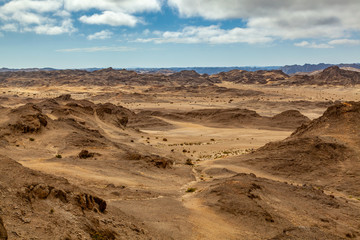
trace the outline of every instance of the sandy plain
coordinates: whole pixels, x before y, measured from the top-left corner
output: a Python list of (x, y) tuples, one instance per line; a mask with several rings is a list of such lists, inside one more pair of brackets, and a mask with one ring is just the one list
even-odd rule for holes
[[(254, 125), (234, 126), (220, 120), (213, 122), (191, 118), (179, 118), (165, 117), (170, 113), (183, 113), (196, 110), (211, 109), (251, 109), (261, 116), (270, 117), (288, 110), (297, 110), (311, 120), (320, 117), (328, 107), (337, 102), (360, 101), (360, 86), (277, 86), (223, 82), (216, 85), (220, 87), (263, 92), (263, 94), (251, 96), (184, 95), (180, 92), (160, 91), (156, 93), (146, 91), (150, 86), (131, 86), (127, 85), (105, 86), (1, 87), (1, 106), (8, 109), (15, 109), (27, 103), (56, 98), (69, 93), (74, 101), (88, 100), (96, 104), (110, 103), (122, 106), (137, 114), (149, 111), (162, 113), (151, 118), (161, 121), (164, 125), (128, 128), (120, 128), (99, 118), (96, 113), (90, 116), (74, 115), (76, 121), (83, 120), (90, 129), (95, 129), (112, 144), (85, 146), (86, 150), (96, 153), (95, 157), (80, 159), (76, 156), (84, 147), (71, 145), (66, 137), (74, 130), (54, 127), (51, 132), (34, 133), (24, 136), (12, 138), (11, 143), (2, 148), (1, 154), (11, 158), (28, 168), (67, 179), (72, 184), (95, 193), (107, 202), (109, 211), (113, 208), (119, 209), (126, 214), (133, 217), (154, 235), (145, 235), (151, 239), (316, 239), (320, 236), (330, 239), (355, 238), (359, 237), (359, 222), (347, 213), (355, 209), (356, 215), (360, 210), (360, 196), (329, 187), (318, 200), (332, 194), (342, 207), (336, 209), (331, 213), (326, 213), (321, 201), (307, 205), (303, 202), (306, 195), (296, 196), (292, 195), (296, 186), (300, 188), (310, 182), (265, 171), (256, 165), (247, 164), (240, 157), (253, 152), (268, 143), (285, 139), (300, 126), (285, 128), (262, 125)], [(270, 189), (265, 193), (259, 193), (259, 197), (269, 205), (257, 205), (256, 209), (249, 203), (249, 212), (243, 211), (238, 216), (220, 205), (226, 204), (226, 199), (218, 199), (222, 190), (213, 190), (225, 181), (246, 183), (250, 181), (265, 181), (260, 189)], [(172, 159), (170, 168), (161, 168), (126, 159), (121, 155), (130, 149), (143, 156), (161, 156), (161, 158)], [(264, 218), (258, 214), (265, 209), (273, 216), (277, 213), (281, 217), (266, 218), (265, 224), (255, 219), (245, 220), (247, 215)], [(51, 112), (42, 111), (52, 121), (58, 121), (60, 117)], [(287, 238), (287, 232), (304, 231), (309, 233), (294, 234)], [(1, 123), (8, 122), (8, 117), (1, 117)], [(9, 230), (10, 239), (17, 239), (13, 233)], [(73, 239), (89, 239), (85, 235)], [(118, 239), (127, 239), (119, 234)], [(62, 158), (54, 157), (61, 154)], [(256, 175), (256, 180), (250, 179)]]

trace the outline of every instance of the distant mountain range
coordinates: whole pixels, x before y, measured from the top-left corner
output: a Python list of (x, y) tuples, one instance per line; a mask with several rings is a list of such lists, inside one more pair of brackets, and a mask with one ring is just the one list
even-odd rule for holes
[(315, 64), (295, 65), (288, 65), (281, 67), (279, 67), (279, 70), (282, 70), (284, 73), (289, 74), (293, 74), (301, 72), (311, 72), (321, 70), (323, 70), (332, 66), (337, 66), (341, 68), (355, 68), (360, 69), (360, 63), (348, 64), (329, 64), (321, 63), (319, 64)]
[[(163, 68), (129, 68), (126, 70), (132, 70), (141, 73), (153, 73), (157, 72), (168, 73), (179, 72), (185, 70), (193, 70), (200, 74), (210, 74), (208, 75), (216, 74), (222, 72), (227, 72), (235, 69), (236, 70), (254, 71), (263, 70), (281, 70), (287, 74), (293, 74), (298, 73), (311, 72), (325, 69), (332, 66), (338, 66), (341, 68), (355, 68), (360, 69), (360, 63), (346, 64), (329, 64), (321, 63), (319, 64), (312, 64), (296, 65), (276, 66), (254, 67), (247, 66), (239, 67), (187, 67), (183, 68), (179, 67)], [(18, 69), (0, 68), (0, 72), (24, 71), (28, 72), (41, 71), (51, 71), (58, 70), (60, 69), (48, 68), (34, 68)], [(100, 70), (103, 68), (86, 68), (81, 70), (93, 71)]]
[(208, 75), (216, 74), (222, 72), (227, 72), (233, 70), (244, 70), (248, 71), (269, 70), (279, 70), (280, 68), (279, 66), (275, 66), (257, 67), (251, 67), (246, 66), (242, 67), (188, 67), (182, 68), (178, 67), (170, 68), (139, 68), (127, 69), (129, 70), (133, 70), (139, 72), (145, 73), (147, 72), (151, 73), (156, 72), (165, 72), (170, 70), (172, 72), (178, 72), (186, 70), (193, 70), (200, 74), (210, 74)]
[(16, 69), (4, 68), (0, 68), (0, 72), (8, 72), (23, 71), (27, 72), (44, 71), (52, 71), (57, 70), (59, 69), (49, 68), (26, 68)]

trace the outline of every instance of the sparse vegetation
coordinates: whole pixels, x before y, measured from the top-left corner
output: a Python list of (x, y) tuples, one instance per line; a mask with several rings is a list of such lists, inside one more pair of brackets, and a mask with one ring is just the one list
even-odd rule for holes
[(175, 144), (170, 144), (167, 146), (182, 146), (187, 145), (185, 146), (199, 145), (203, 145), (203, 143), (201, 142), (183, 142), (185, 143)]
[(185, 191), (188, 193), (191, 193), (196, 191), (198, 189), (194, 188), (189, 188)]
[(58, 154), (54, 157), (61, 159), (62, 157), (62, 155)]
[(94, 153), (92, 153), (87, 150), (82, 150), (78, 155), (79, 158), (82, 159), (90, 158), (94, 156)]
[(35, 141), (35, 139), (31, 137), (30, 136), (29, 141)]
[(167, 138), (163, 138), (163, 141), (168, 141)]
[(193, 166), (194, 164), (191, 159), (187, 159), (185, 163), (187, 165)]

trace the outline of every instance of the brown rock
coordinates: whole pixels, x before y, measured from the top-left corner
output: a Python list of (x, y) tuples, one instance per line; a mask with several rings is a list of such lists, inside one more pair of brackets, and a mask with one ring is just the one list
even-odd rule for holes
[(107, 205), (106, 201), (98, 197), (97, 197), (84, 193), (77, 195), (77, 197), (76, 197), (78, 205), (84, 210), (92, 210), (96, 211), (97, 210), (103, 213), (106, 209)]
[(4, 224), (2, 219), (0, 216), (0, 240), (7, 240), (8, 238), (7, 232), (4, 226)]
[(92, 153), (87, 150), (82, 150), (78, 155), (79, 158), (83, 159), (90, 158), (94, 156), (94, 153)]
[(50, 192), (50, 191), (49, 187), (43, 184), (39, 184), (35, 186), (32, 190), (33, 195), (38, 198), (41, 199), (45, 199), (49, 196)]

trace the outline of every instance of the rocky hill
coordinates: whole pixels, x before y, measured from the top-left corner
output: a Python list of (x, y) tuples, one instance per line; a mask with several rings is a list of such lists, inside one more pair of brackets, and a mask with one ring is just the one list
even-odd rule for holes
[(37, 71), (16, 71), (0, 72), (0, 86), (61, 86), (65, 85), (72, 86), (114, 86), (119, 85), (142, 86), (156, 86), (177, 87), (181, 86), (194, 87), (198, 86), (202, 87), (209, 86), (225, 81), (240, 84), (260, 84), (283, 85), (350, 85), (360, 84), (360, 72), (341, 69), (336, 66), (332, 66), (319, 73), (307, 75), (305, 74), (289, 76), (280, 70), (259, 70), (254, 72), (242, 70), (233, 70), (216, 74), (210, 75), (205, 74), (201, 75), (192, 70), (184, 70), (179, 72), (171, 73), (156, 72), (154, 73), (138, 73), (134, 71), (122, 70), (116, 70), (111, 68), (98, 70), (91, 72), (84, 70), (61, 70), (45, 71), (41, 70)]
[(303, 115), (298, 110), (289, 110), (276, 115), (272, 117), (268, 117), (262, 116), (252, 110), (236, 108), (232, 108), (230, 109), (203, 109), (186, 112), (172, 111), (174, 112), (148, 111), (143, 111), (139, 112), (139, 115), (144, 116), (156, 116), (168, 119), (179, 121), (198, 122), (210, 126), (225, 127), (250, 127), (268, 129), (295, 129), (303, 124), (310, 122), (309, 118)]
[(332, 66), (318, 73), (310, 75), (295, 75), (290, 78), (288, 82), (290, 84), (295, 84), (300, 85), (304, 84), (315, 85), (341, 85), (346, 86), (360, 84), (360, 72), (340, 69), (338, 66)]
[(280, 176), (288, 177), (296, 181), (302, 181), (314, 184), (326, 189), (336, 190), (346, 192), (350, 195), (355, 195), (360, 197), (359, 192), (360, 187), (356, 180), (359, 176), (360, 166), (360, 137), (359, 133), (360, 129), (360, 102), (347, 102), (337, 104), (329, 107), (321, 117), (301, 126), (289, 137), (283, 141), (270, 143), (267, 144), (243, 159), (246, 164), (259, 167), (263, 171)]
[(211, 79), (214, 79), (222, 81), (227, 81), (236, 83), (249, 84), (267, 84), (276, 81), (281, 81), (287, 79), (289, 76), (284, 73), (280, 70), (276, 70), (268, 71), (261, 70), (253, 72), (249, 72), (244, 70), (231, 70), (233, 71), (219, 73), (211, 76)]
[(127, 85), (207, 85), (211, 85), (215, 82), (207, 77), (209, 76), (202, 76), (193, 71), (184, 71), (170, 75), (157, 73), (153, 74), (139, 74), (134, 71), (121, 70), (117, 70), (110, 68), (90, 72), (83, 70), (65, 70), (43, 71), (35, 71), (27, 72), (23, 71), (9, 72), (0, 72), (0, 85), (7, 86), (59, 86), (63, 85), (82, 86), (87, 86), (91, 85), (96, 86), (112, 86), (120, 84)]
[(339, 64), (333, 65), (335, 64), (329, 64), (322, 63), (318, 64), (314, 64), (294, 65), (288, 65), (278, 68), (287, 74), (294, 74), (302, 72), (304, 73), (308, 73), (321, 70), (320, 71), (333, 66), (337, 66), (341, 68), (353, 68), (360, 69), (360, 64)]
[(129, 216), (117, 209), (108, 210), (106, 201), (90, 192), (84, 190), (69, 183), (66, 179), (46, 174), (26, 168), (15, 161), (4, 156), (0, 156), (0, 239), (110, 239), (119, 239), (119, 232), (122, 236), (126, 235), (128, 239), (148, 239), (153, 234), (147, 230), (135, 219)]

